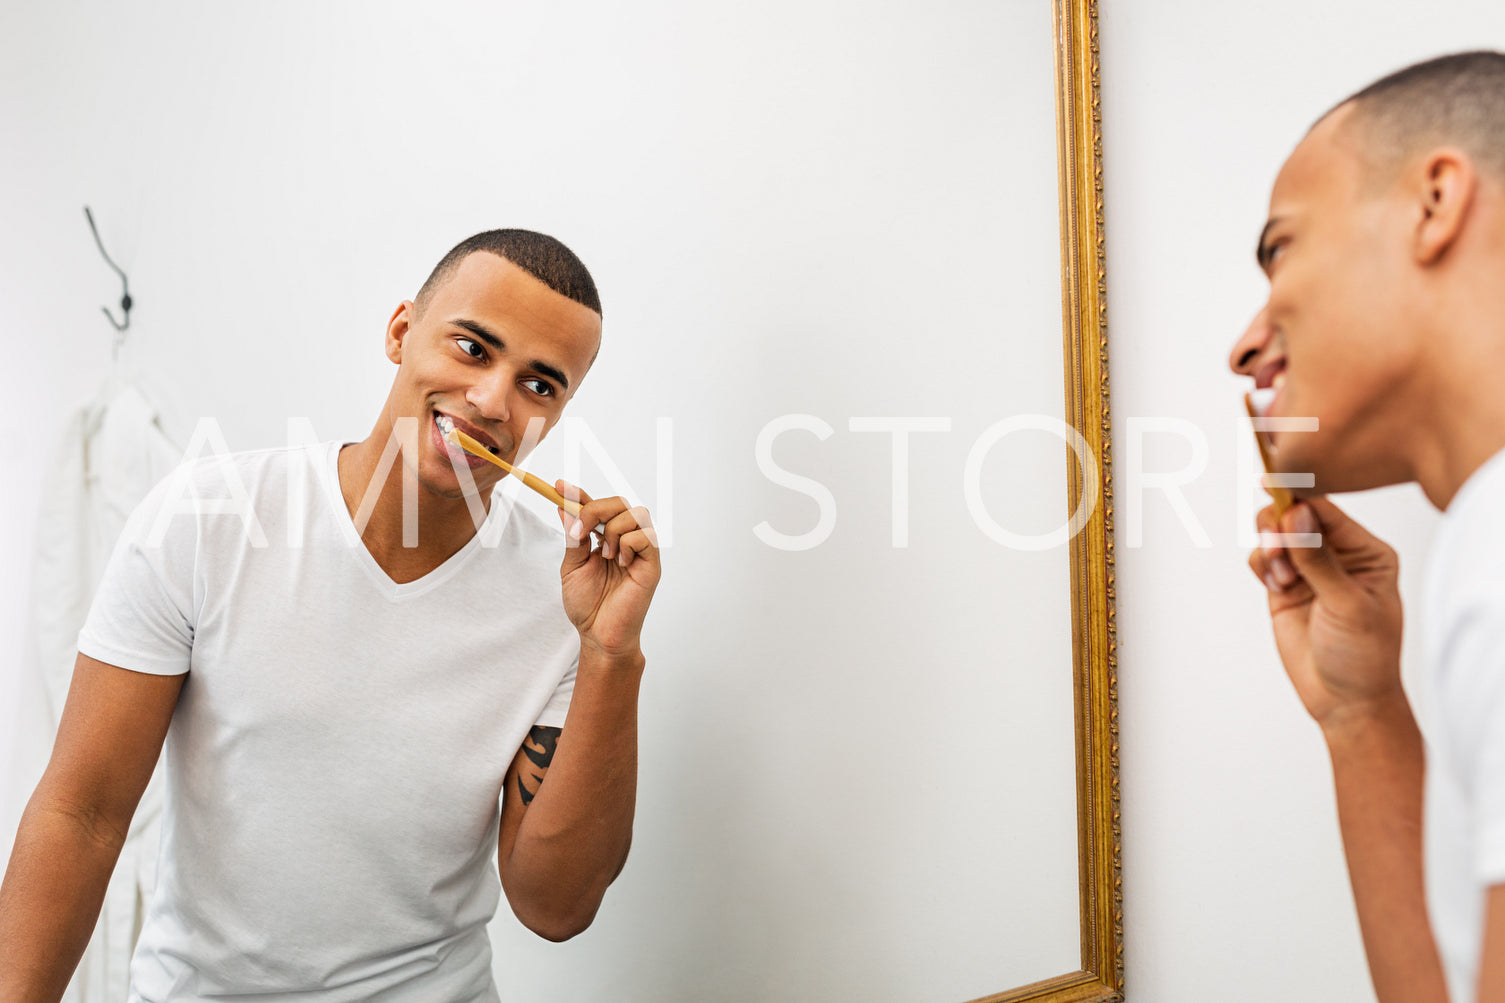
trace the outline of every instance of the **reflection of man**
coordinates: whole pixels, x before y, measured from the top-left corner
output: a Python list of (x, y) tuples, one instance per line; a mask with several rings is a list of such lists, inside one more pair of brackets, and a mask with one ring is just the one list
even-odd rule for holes
[[(80, 654), (51, 763), (26, 811), (0, 896), (0, 1000), (57, 1000), (89, 936), (122, 836), (166, 736), (168, 783), (160, 877), (132, 965), (132, 1001), (248, 998), (335, 1001), (497, 1000), (486, 928), (502, 889), (521, 921), (544, 937), (562, 940), (587, 927), (628, 852), (635, 799), (637, 694), (644, 663), (638, 638), (661, 568), (645, 511), (555, 485), (585, 503), (579, 521), (560, 512), (570, 544), (524, 508), (489, 503), (500, 470), (448, 448), (435, 423), (442, 415), (510, 460), (528, 435), (551, 429), (593, 362), (600, 340), (600, 305), (589, 272), (563, 244), (530, 231), (489, 231), (460, 244), (388, 322), (385, 352), (399, 368), (385, 405), (366, 441), (245, 453), (191, 464), (157, 488), (127, 526), (80, 639)], [(233, 497), (243, 485), (250, 513), (183, 499)], [(585, 528), (606, 525), (595, 548)]]
[[(1348, 491), (1415, 480), (1445, 516), (1430, 562), (1425, 611), (1429, 660), (1425, 784), (1422, 740), (1399, 678), (1401, 615), (1395, 553), (1324, 499), (1314, 496), (1285, 513), (1279, 531), (1322, 533), (1320, 548), (1266, 546), (1251, 557), (1251, 568), (1266, 582), (1278, 650), (1301, 699), (1322, 728), (1331, 754), (1343, 838), (1372, 978), (1382, 1001), (1477, 1000), (1505, 1000), (1505, 518), (1505, 397), (1499, 386), (1505, 361), (1505, 55), (1477, 52), (1420, 64), (1373, 84), (1317, 122), (1276, 179), (1258, 257), (1271, 282), (1267, 304), (1232, 352), (1233, 369), (1277, 388), (1272, 416), (1317, 416), (1319, 431), (1276, 435), (1279, 468), (1313, 473), (1322, 492)], [(1268, 508), (1259, 518), (1262, 530), (1277, 529)]]

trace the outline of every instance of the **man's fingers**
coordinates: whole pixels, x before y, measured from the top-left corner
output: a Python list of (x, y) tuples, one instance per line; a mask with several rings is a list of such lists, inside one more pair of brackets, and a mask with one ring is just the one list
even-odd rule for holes
[(1278, 576), (1272, 568), (1273, 560), (1258, 549), (1249, 554), (1248, 565), (1251, 571), (1268, 590), (1272, 613), (1308, 602), (1312, 597), (1312, 590), (1283, 556), (1279, 559), (1286, 569)]
[(646, 507), (637, 506), (617, 516), (613, 521), (613, 528), (622, 531), (619, 539), (620, 561), (624, 566), (628, 566), (636, 556), (645, 555), (658, 547), (658, 539), (656, 531), (652, 524), (651, 516)]
[(1256, 516), (1256, 526), (1260, 539), (1260, 546), (1267, 558), (1272, 558), (1280, 554), (1285, 547), (1277, 538), (1280, 531), (1279, 520), (1273, 503), (1260, 510)]
[[(593, 502), (591, 496), (582, 489), (563, 480), (555, 481), (555, 489), (567, 500), (576, 502), (581, 505), (581, 517), (584, 521), (584, 508)], [(593, 528), (596, 523), (587, 521), (586, 528)]]
[(561, 479), (555, 482), (554, 487), (564, 498), (584, 504), (589, 503), (592, 499), (584, 490)]
[(590, 500), (582, 506), (579, 517), (584, 529), (576, 528), (582, 539), (588, 539), (589, 532), (596, 532), (600, 535), (602, 555), (609, 559), (616, 558), (618, 551), (617, 541), (622, 531), (631, 527), (618, 523), (614, 528), (613, 523), (619, 514), (627, 508), (627, 502), (619, 497)]
[(579, 487), (561, 479), (554, 483), (555, 488), (564, 499), (582, 503), (581, 517), (572, 516), (562, 507), (558, 509), (571, 549), (583, 550), (588, 557), (590, 550), (590, 533), (597, 523), (586, 520), (584, 506), (589, 504), (593, 499)]
[[(659, 544), (657, 533), (653, 525), (651, 514), (645, 506), (637, 506), (629, 510), (631, 514), (635, 519), (639, 528), (644, 534), (649, 546), (657, 548)], [(639, 554), (643, 551), (639, 549)]]
[(1291, 586), (1299, 579), (1299, 575), (1286, 553), (1284, 545), (1278, 541), (1277, 534), (1281, 531), (1273, 504), (1262, 509), (1256, 516), (1256, 522), (1260, 537), (1260, 548), (1253, 553), (1261, 559), (1258, 563), (1251, 557), (1250, 565), (1260, 579), (1273, 591), (1280, 591)]
[(1277, 532), (1279, 521), (1275, 513), (1275, 508), (1272, 504), (1264, 507), (1256, 514), (1256, 527), (1261, 533), (1270, 532)]
[(1319, 522), (1324, 544), (1334, 552), (1345, 556), (1368, 554), (1376, 558), (1394, 560), (1394, 551), (1388, 544), (1373, 534), (1325, 497), (1306, 499), (1303, 504), (1310, 507)]
[[(1291, 547), (1284, 552), (1291, 560), (1297, 573), (1319, 594), (1327, 590), (1346, 587), (1351, 580), (1334, 551), (1336, 540), (1328, 531), (1333, 528), (1321, 519), (1317, 506), (1310, 500), (1299, 503), (1287, 512), (1280, 523), (1284, 533), (1322, 534), (1321, 545), (1314, 547)], [(1328, 514), (1342, 515), (1332, 503), (1325, 503)], [(1357, 525), (1349, 521), (1350, 526), (1357, 529)]]
[(600, 525), (600, 553), (603, 558), (616, 561), (625, 567), (637, 557), (659, 546), (649, 511), (643, 506), (629, 507), (627, 500), (619, 496), (592, 500), (585, 492), (561, 480), (555, 485), (563, 497), (581, 499), (583, 503), (578, 518), (570, 516), (561, 509), (561, 520), (577, 551), (584, 551), (574, 563), (581, 563), (590, 552), (588, 545), (590, 534)]
[(618, 562), (624, 567), (629, 567), (637, 559), (650, 557), (657, 552), (656, 536), (650, 528), (634, 530), (622, 536), (619, 542), (621, 553)]
[(1267, 545), (1257, 552), (1266, 562), (1262, 579), (1267, 575), (1269, 579), (1274, 581), (1276, 587), (1283, 589), (1292, 586), (1300, 577), (1299, 567), (1293, 564), (1288, 551), (1278, 545)]
[(1273, 593), (1286, 593), (1300, 583), (1300, 575), (1285, 556), (1279, 555), (1272, 557), (1262, 550), (1256, 549), (1249, 555), (1248, 564), (1250, 569), (1266, 588)]
[(566, 543), (561, 572), (567, 573), (578, 568), (590, 559), (592, 553), (589, 532), (583, 533), (583, 540), (572, 535), (572, 531), (580, 521), (560, 507), (557, 511), (566, 535)]
[[(648, 535), (639, 539), (649, 541), (632, 549), (640, 554), (646, 546), (657, 546), (656, 533), (653, 529), (650, 516), (646, 507), (639, 506), (632, 508), (624, 508), (608, 518), (602, 512), (606, 532), (603, 544), (603, 557), (616, 560), (625, 566), (633, 559), (625, 537), (636, 532), (644, 532)], [(608, 502), (626, 504), (625, 499), (613, 498), (601, 503)], [(617, 507), (613, 503), (605, 512)]]

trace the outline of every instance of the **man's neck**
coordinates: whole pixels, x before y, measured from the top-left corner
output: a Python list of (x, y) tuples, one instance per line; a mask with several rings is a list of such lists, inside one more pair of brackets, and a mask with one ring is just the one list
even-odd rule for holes
[[(425, 576), (462, 548), (477, 533), (479, 525), (464, 497), (443, 497), (423, 486), (399, 454), (382, 477), (380, 467), (388, 436), (374, 433), (364, 441), (341, 448), (337, 464), (339, 484), (347, 512), (355, 523), (363, 544), (387, 575), (400, 584)], [(490, 499), (481, 491), (476, 500), (478, 514), (488, 512)], [(378, 492), (372, 502), (365, 501), (370, 492)], [(369, 512), (361, 513), (362, 506), (369, 504)], [(405, 514), (412, 527), (405, 527)]]
[(1417, 410), (1426, 417), (1418, 422), (1404, 447), (1418, 483), (1435, 508), (1445, 510), (1464, 483), (1482, 465), (1505, 447), (1505, 396), (1495, 374), (1505, 374), (1505, 315), (1488, 329), (1475, 327), (1469, 337), (1451, 337), (1449, 349), (1432, 368), (1425, 395), (1425, 405)]

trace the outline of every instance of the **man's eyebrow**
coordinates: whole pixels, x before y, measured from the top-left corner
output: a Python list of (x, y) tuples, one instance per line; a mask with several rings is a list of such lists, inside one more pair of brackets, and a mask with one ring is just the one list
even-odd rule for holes
[(472, 320), (462, 318), (451, 320), (452, 324), (469, 331), (482, 341), (498, 351), (505, 351), (505, 345), (500, 337), (479, 323)]
[[(478, 322), (465, 318), (451, 320), (452, 324), (468, 331), (497, 351), (506, 352), (506, 345), (499, 336)], [(566, 390), (570, 387), (568, 377), (554, 365), (538, 360), (531, 360), (528, 366), (559, 384), (561, 390)]]
[(1271, 250), (1266, 241), (1271, 230), (1281, 221), (1282, 217), (1271, 217), (1267, 222), (1261, 232), (1256, 250), (1256, 259), (1260, 268), (1268, 274), (1268, 267)]
[(540, 360), (530, 360), (529, 367), (559, 384), (561, 390), (568, 390), (569, 382), (564, 373), (555, 367)]

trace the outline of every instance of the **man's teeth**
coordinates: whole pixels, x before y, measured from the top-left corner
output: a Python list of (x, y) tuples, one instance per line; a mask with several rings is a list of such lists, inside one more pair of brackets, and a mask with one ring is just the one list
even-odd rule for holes
[[(457, 430), (452, 418), (438, 413), (435, 420), (443, 437), (447, 440), (451, 439), (452, 434)], [(481, 443), (492, 455), (500, 456), (500, 450), (498, 446)]]

